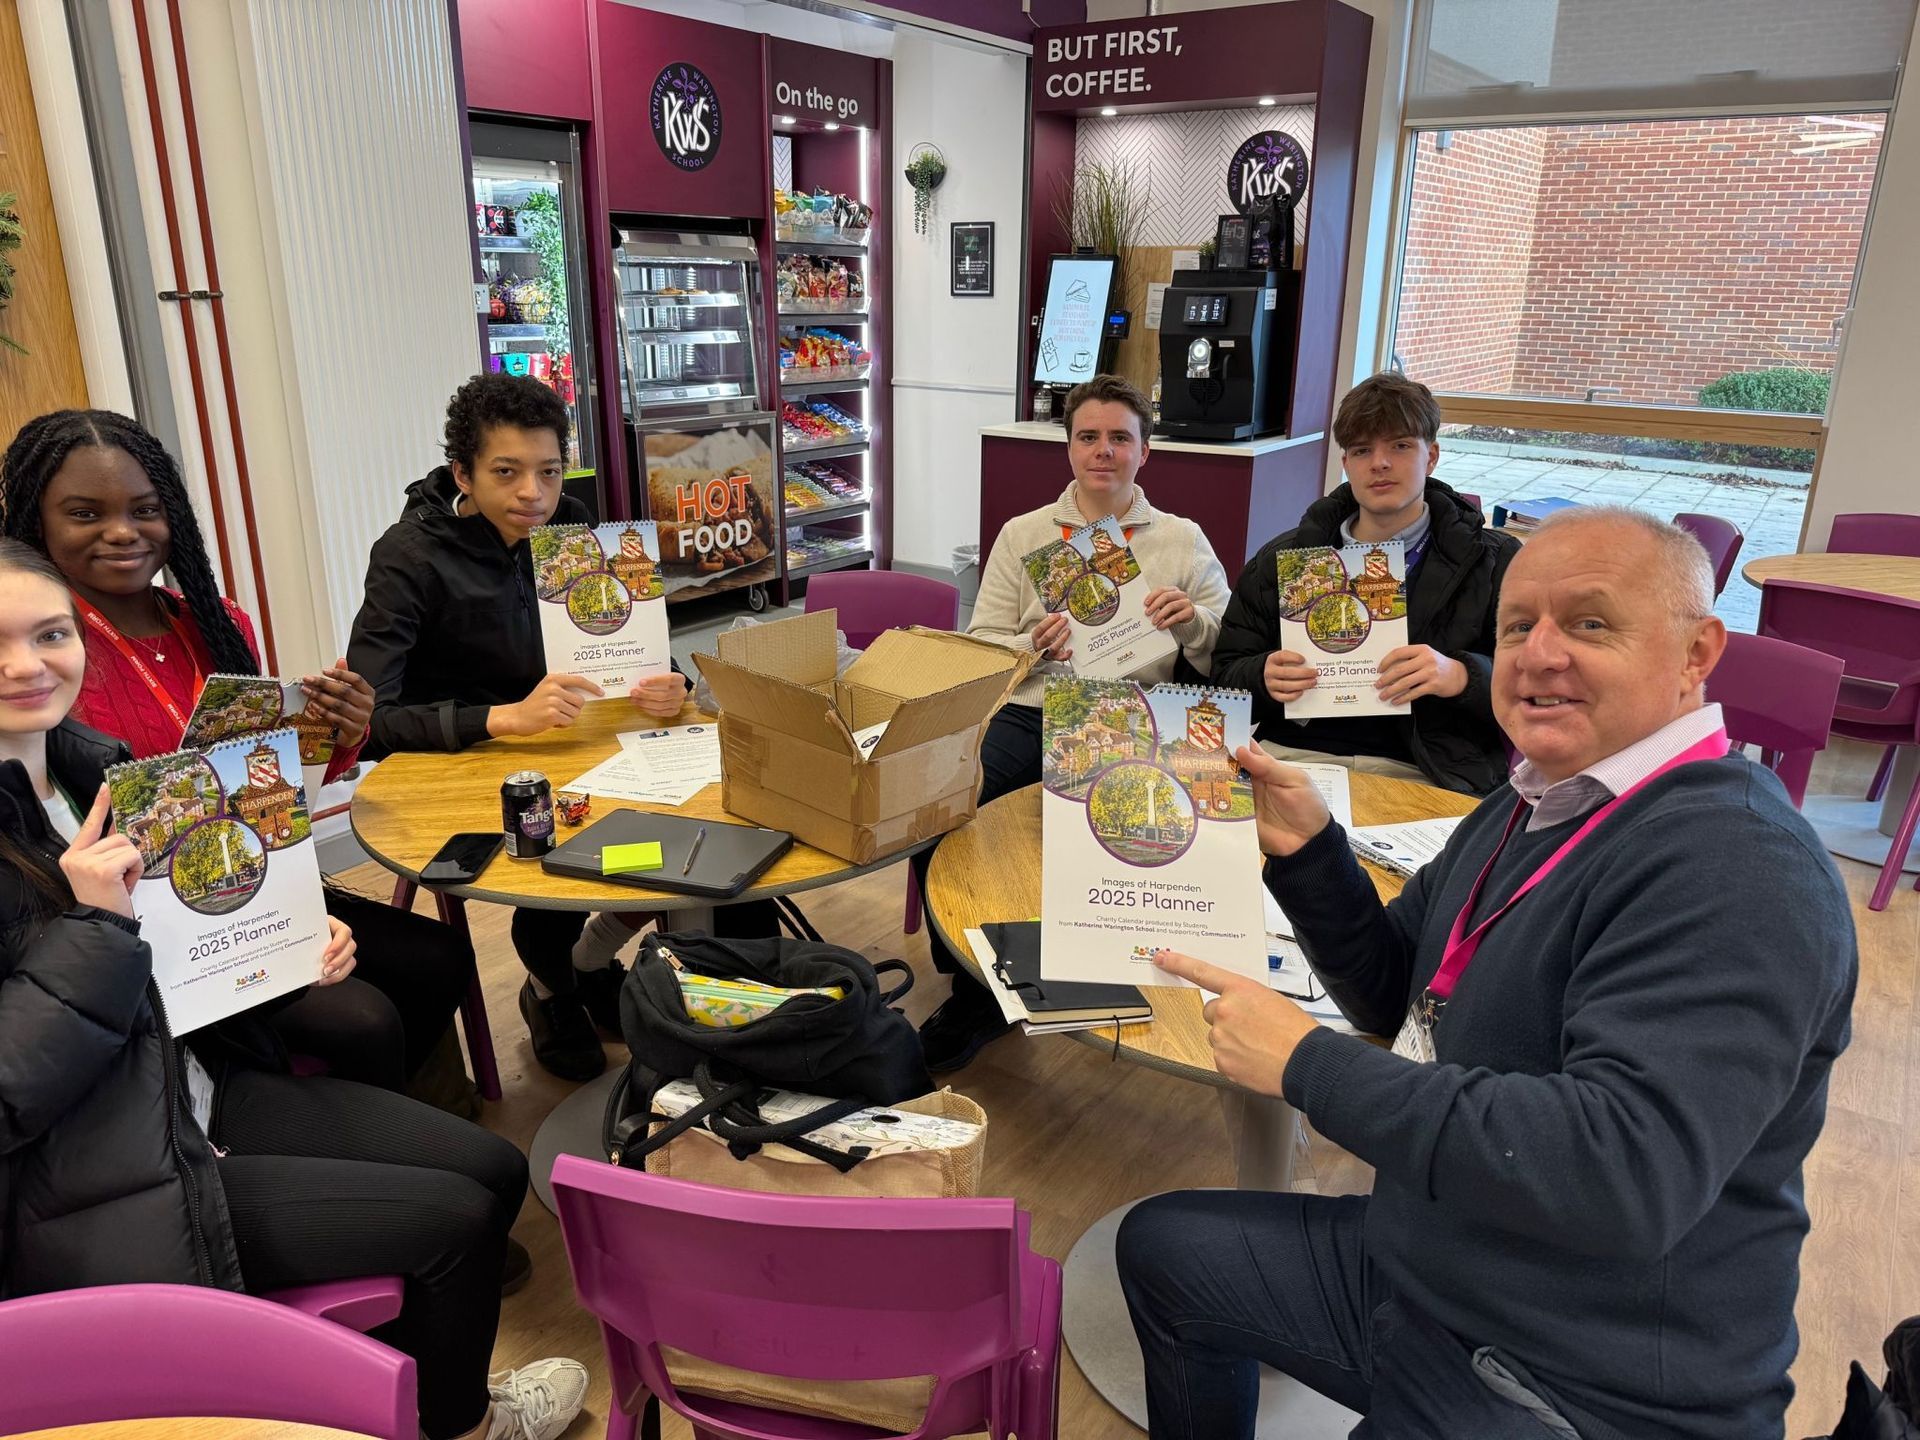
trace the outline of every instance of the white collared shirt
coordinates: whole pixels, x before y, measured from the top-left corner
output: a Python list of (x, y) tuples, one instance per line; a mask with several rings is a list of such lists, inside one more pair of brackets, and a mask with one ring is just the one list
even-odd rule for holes
[(1717, 703), (1707, 703), (1675, 719), (1634, 744), (1558, 782), (1548, 782), (1528, 760), (1522, 760), (1510, 778), (1511, 787), (1534, 808), (1525, 828), (1530, 832), (1556, 825), (1582, 814), (1625, 792), (1671, 760), (1724, 726), (1721, 708)]

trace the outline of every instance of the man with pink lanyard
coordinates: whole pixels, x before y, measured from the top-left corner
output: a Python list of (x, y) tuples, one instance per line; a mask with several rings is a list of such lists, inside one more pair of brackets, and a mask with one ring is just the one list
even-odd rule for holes
[(1554, 516), (1510, 565), (1499, 600), (1493, 682), (1495, 713), (1522, 756), (1509, 783), (1463, 821), (1444, 850), (1384, 907), (1304, 774), (1251, 748), (1239, 757), (1254, 779), (1266, 879), (1348, 1020), (1393, 1049), (1319, 1027), (1285, 996), (1187, 957), (1163, 952), (1162, 967), (1219, 995), (1206, 1006), (1218, 1069), (1236, 1084), (1292, 1102), (1321, 1133), (1376, 1168), (1370, 1197), (1208, 1191), (1165, 1194), (1136, 1206), (1119, 1232), (1120, 1273), (1143, 1351), (1154, 1440), (1252, 1437), (1259, 1364), (1271, 1365), (1367, 1416), (1356, 1436), (1754, 1439), (1782, 1435), (1797, 1337), (1792, 1314), (1807, 1218), (1800, 1167), (1822, 1128), (1830, 1066), (1846, 1045), (1857, 961), (1851, 913), (1839, 874), (1773, 774), (1729, 748), (1708, 678), (1725, 645), (1704, 551), (1678, 528), (1629, 510), (1591, 507)]

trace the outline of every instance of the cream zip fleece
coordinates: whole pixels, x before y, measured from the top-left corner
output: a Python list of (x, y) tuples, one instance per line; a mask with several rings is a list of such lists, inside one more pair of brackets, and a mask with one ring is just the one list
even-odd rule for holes
[[(1228, 579), (1203, 532), (1193, 521), (1154, 508), (1136, 483), (1133, 504), (1117, 523), (1133, 529), (1130, 544), (1149, 589), (1171, 585), (1183, 591), (1194, 604), (1195, 617), (1170, 631), (1189, 662), (1203, 674), (1208, 673), (1222, 613), (1231, 595)], [(985, 564), (967, 633), (1031, 653), (1031, 634), (1047, 613), (1022, 564), (1024, 556), (1061, 537), (1062, 527), (1077, 528), (1088, 523), (1076, 504), (1071, 483), (1054, 504), (1008, 520), (996, 538)], [(1070, 663), (1042, 660), (1015, 692), (1011, 702), (1038, 708), (1043, 701), (1046, 676), (1072, 674)], [(1174, 657), (1164, 657), (1128, 677), (1147, 687), (1171, 679)]]

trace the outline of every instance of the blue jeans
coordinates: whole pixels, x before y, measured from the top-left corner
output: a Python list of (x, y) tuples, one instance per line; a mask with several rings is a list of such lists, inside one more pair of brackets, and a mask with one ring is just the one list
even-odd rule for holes
[(1270, 1366), (1366, 1417), (1351, 1435), (1377, 1440), (1547, 1440), (1574, 1436), (1571, 1427), (1533, 1394), (1512, 1360), (1475, 1350), (1394, 1298), (1367, 1257), (1363, 1231), (1368, 1199), (1262, 1192), (1206, 1191), (1169, 1193), (1143, 1201), (1124, 1218), (1117, 1241), (1119, 1274), (1145, 1361), (1150, 1437), (1160, 1440), (1249, 1440), (1255, 1433), (1259, 1364)]

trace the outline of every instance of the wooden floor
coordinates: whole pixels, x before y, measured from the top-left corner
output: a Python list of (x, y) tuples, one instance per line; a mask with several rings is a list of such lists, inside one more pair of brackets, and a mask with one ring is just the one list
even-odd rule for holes
[[(1825, 1434), (1838, 1417), (1848, 1361), (1859, 1358), (1878, 1380), (1880, 1341), (1900, 1318), (1920, 1310), (1920, 1009), (1916, 1008), (1916, 970), (1920, 968), (1920, 896), (1902, 886), (1888, 910), (1876, 916), (1865, 908), (1875, 876), (1864, 866), (1842, 861), (1859, 929), (1861, 971), (1852, 1045), (1835, 1070), (1825, 1133), (1806, 1167), (1813, 1228), (1804, 1252), (1799, 1315), (1802, 1344), (1787, 1435)], [(1060, 1257), (1091, 1222), (1128, 1199), (1173, 1188), (1230, 1185), (1234, 1179), (1223, 1118), (1214, 1092), (1120, 1063), (1070, 1040), (1011, 1037), (996, 1042), (954, 1082), (992, 1117), (984, 1190), (1017, 1196), (1033, 1213), (1036, 1246)], [(534, 1254), (535, 1278), (505, 1303), (495, 1362), (502, 1368), (554, 1353), (582, 1358), (596, 1374), (588, 1411), (568, 1434), (572, 1440), (602, 1434), (608, 1397), (595, 1329), (573, 1302), (557, 1224), (531, 1196), (514, 1232)], [(538, 1068), (528, 1050), (513, 998), (523, 976), (508, 944), (505, 913), (481, 908), (473, 916), (506, 1094), (486, 1111), (485, 1122), (524, 1147), (542, 1118), (570, 1089)], [(901, 956), (914, 962), (921, 982), (904, 1003), (917, 1021), (944, 995), (947, 985), (928, 968), (925, 936), (902, 934), (903, 867), (804, 896), (807, 913), (826, 936), (877, 958)], [(1100, 1400), (1064, 1356), (1060, 1435), (1078, 1440), (1126, 1440), (1141, 1433)], [(195, 1421), (133, 1424), (56, 1432), (64, 1436), (288, 1440), (325, 1434), (311, 1429)], [(1343, 1194), (1368, 1189), (1371, 1169), (1317, 1138), (1296, 1188)], [(1822, 757), (1812, 787), (1816, 793), (1864, 793), (1876, 755), (1850, 745)], [(371, 893), (383, 893), (382, 873), (370, 866), (345, 877)]]

